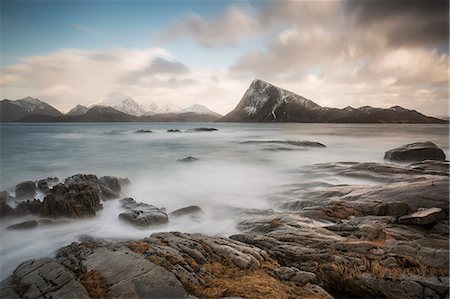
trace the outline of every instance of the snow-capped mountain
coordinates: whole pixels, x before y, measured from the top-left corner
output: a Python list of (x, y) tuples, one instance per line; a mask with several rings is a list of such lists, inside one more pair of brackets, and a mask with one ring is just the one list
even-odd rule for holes
[(66, 115), (72, 115), (72, 116), (76, 115), (80, 115), (85, 114), (88, 110), (88, 108), (86, 106), (80, 105), (79, 104), (74, 107), (68, 112), (67, 111)]
[(146, 112), (144, 108), (130, 97), (125, 95), (120, 92), (114, 92), (110, 93), (96, 103), (89, 107), (98, 106), (106, 106), (111, 107), (121, 112), (132, 115), (139, 116), (146, 114)]
[(181, 110), (181, 112), (186, 113), (190, 112), (193, 113), (201, 114), (214, 115), (219, 115), (219, 114), (211, 110), (205, 106), (203, 105), (198, 104), (194, 104), (190, 106)]
[(261, 80), (254, 80), (249, 87), (235, 109), (223, 117), (218, 121), (241, 122), (292, 122), (315, 123), (437, 123), (442, 122), (436, 118), (428, 117), (414, 110), (410, 110), (397, 106), (386, 109), (367, 106), (358, 108), (348, 107), (342, 109), (323, 107), (308, 99), (294, 93), (278, 87)]
[(22, 108), (26, 111), (33, 114), (42, 114), (47, 115), (58, 116), (62, 115), (62, 113), (50, 105), (35, 98), (29, 97), (28, 97), (14, 101), (10, 102), (14, 104), (21, 107)]

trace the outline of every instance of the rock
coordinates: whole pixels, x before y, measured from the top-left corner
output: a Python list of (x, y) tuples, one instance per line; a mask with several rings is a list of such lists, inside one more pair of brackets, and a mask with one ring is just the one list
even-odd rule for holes
[(168, 130), (167, 131), (167, 132), (172, 133), (180, 133), (182, 132), (178, 129), (170, 129)]
[(33, 198), (36, 194), (36, 186), (34, 182), (32, 181), (26, 181), (16, 185), (15, 190), (15, 196), (19, 198)]
[(218, 129), (214, 128), (205, 127), (202, 127), (198, 128), (194, 128), (186, 130), (189, 132), (207, 132), (218, 131)]
[(10, 197), (8, 192), (4, 191), (2, 191), (0, 195), (0, 218), (8, 217), (16, 215), (14, 209), (10, 206), (9, 206), (7, 202)]
[(279, 278), (283, 280), (287, 280), (290, 281), (304, 285), (309, 282), (313, 282), (316, 281), (316, 276), (315, 274), (310, 272), (302, 271), (294, 267), (280, 267), (280, 268), (276, 270), (276, 273)]
[(140, 129), (140, 130), (134, 132), (137, 133), (139, 134), (140, 133), (153, 133), (153, 131), (149, 130)]
[(144, 203), (137, 203), (134, 199), (130, 198), (125, 198), (121, 200), (122, 206), (129, 211), (119, 214), (119, 218), (137, 226), (147, 226), (159, 224), (163, 224), (168, 222), (168, 217), (164, 210), (156, 208), (155, 206)]
[(171, 212), (170, 215), (170, 216), (181, 217), (179, 216), (192, 215), (197, 215), (203, 213), (203, 210), (198, 206), (194, 205), (186, 207), (182, 208), (181, 208)]
[(200, 159), (195, 157), (189, 156), (188, 157), (181, 159), (177, 160), (180, 162), (192, 162), (200, 160)]
[(77, 280), (73, 273), (53, 259), (46, 258), (35, 260), (30, 260), (20, 264), (11, 276), (1, 282), (0, 291), (2, 298), (71, 298), (88, 299), (90, 298), (85, 288)]
[(39, 225), (38, 221), (34, 220), (28, 220), (23, 222), (22, 222), (7, 226), (7, 229), (28, 229), (36, 227)]
[(375, 212), (374, 214), (378, 216), (393, 216), (398, 217), (403, 216), (409, 213), (410, 209), (409, 205), (407, 203), (403, 202), (391, 202), (387, 203), (383, 203), (375, 207)]
[(59, 179), (55, 177), (47, 177), (49, 178), (39, 180), (37, 184), (37, 189), (45, 194), (51, 193), (50, 192), (50, 187), (59, 182)]
[(443, 220), (447, 218), (445, 214), (441, 208), (430, 208), (426, 209), (419, 209), (417, 212), (413, 213), (403, 216), (398, 219), (398, 223), (403, 224), (429, 225), (430, 224)]
[(99, 183), (106, 186), (110, 189), (115, 192), (120, 192), (121, 190), (121, 182), (119, 178), (112, 176), (104, 176), (99, 178)]
[(395, 161), (412, 161), (435, 160), (445, 160), (445, 155), (442, 149), (441, 149), (435, 144), (431, 142), (418, 142), (404, 145), (400, 147), (390, 150), (386, 152), (384, 158), (388, 160)]

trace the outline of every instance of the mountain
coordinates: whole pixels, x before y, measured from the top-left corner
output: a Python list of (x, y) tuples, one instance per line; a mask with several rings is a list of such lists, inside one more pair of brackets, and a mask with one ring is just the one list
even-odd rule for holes
[(397, 106), (392, 107), (388, 109), (376, 108), (366, 106), (358, 108), (348, 107), (342, 109), (323, 107), (306, 98), (289, 91), (280, 88), (261, 80), (254, 80), (234, 110), (217, 121), (222, 122), (290, 122), (313, 123), (446, 123), (445, 121), (435, 118), (426, 116), (414, 110), (410, 110)]
[(65, 114), (72, 116), (85, 114), (89, 109), (86, 106), (80, 105), (79, 104), (74, 107), (68, 112)]
[(223, 116), (207, 108), (206, 106), (198, 104), (194, 104), (180, 111), (187, 113), (193, 113), (209, 115), (213, 115), (219, 117)]
[(0, 101), (0, 121), (5, 122), (16, 121), (20, 119), (29, 115), (42, 115), (56, 117), (64, 115), (59, 111), (53, 107), (46, 103), (34, 98), (30, 97), (26, 97), (26, 98), (14, 101), (9, 100), (7, 99)]
[(126, 96), (119, 92), (114, 92), (107, 95), (98, 102), (90, 106), (89, 108), (96, 106), (100, 106), (111, 107), (121, 112), (132, 115), (139, 116), (146, 114), (146, 112), (144, 108), (130, 97)]

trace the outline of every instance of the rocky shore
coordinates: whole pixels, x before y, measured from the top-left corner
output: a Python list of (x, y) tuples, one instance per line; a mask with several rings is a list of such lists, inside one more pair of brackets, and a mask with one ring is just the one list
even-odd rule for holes
[[(0, 283), (1, 298), (218, 298), (223, 297), (270, 298), (449, 298), (449, 164), (432, 143), (416, 143), (389, 151), (384, 157), (409, 164), (343, 162), (312, 165), (298, 169), (299, 182), (270, 197), (273, 209), (267, 210), (244, 209), (237, 211), (239, 234), (223, 237), (177, 232), (155, 233), (140, 240), (109, 240), (86, 237), (58, 250), (55, 256), (22, 262), (8, 278)], [(125, 197), (124, 189), (131, 182), (115, 177), (97, 177), (93, 175), (75, 175), (61, 182), (54, 179), (24, 182), (16, 186), (14, 194), (2, 191), (0, 205), (0, 217), (18, 218), (19, 229), (33, 229), (34, 223), (20, 222), (25, 215), (31, 216), (38, 226), (44, 219), (94, 217), (105, 200), (122, 199), (123, 212), (117, 217), (129, 224), (141, 227), (164, 224), (174, 217), (190, 215), (201, 220), (202, 207), (192, 206), (168, 213), (163, 209)], [(341, 176), (367, 180), (371, 184), (334, 185), (314, 178)], [(42, 200), (33, 199), (38, 192), (44, 195)]]

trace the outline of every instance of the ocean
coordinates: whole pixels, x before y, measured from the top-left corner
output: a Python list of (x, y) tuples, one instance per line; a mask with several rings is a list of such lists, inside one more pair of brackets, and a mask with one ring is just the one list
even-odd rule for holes
[[(140, 229), (119, 221), (118, 215), (122, 210), (117, 199), (104, 202), (104, 207), (94, 218), (57, 220), (54, 224), (43, 225), (29, 230), (6, 230), (7, 225), (21, 221), (18, 219), (5, 219), (0, 222), (0, 253), (1, 265), (0, 274), (2, 279), (21, 262), (27, 259), (53, 255), (55, 250), (86, 235), (114, 239), (141, 238), (157, 231), (174, 231), (191, 232), (225, 236), (238, 232), (237, 223), (241, 221), (239, 209), (277, 209), (269, 198), (291, 184), (299, 183), (302, 166), (319, 163), (347, 161), (362, 162), (383, 162), (384, 152), (407, 143), (422, 141), (432, 141), (442, 148), (449, 157), (449, 136), (448, 125), (350, 124), (297, 124), (171, 123), (132, 123), (50, 124), (40, 123), (36, 124), (1, 124), (1, 175), (0, 190), (12, 190), (16, 184), (26, 180), (36, 180), (48, 177), (64, 178), (77, 173), (94, 174), (98, 176), (109, 175), (129, 178), (131, 183), (123, 192), (124, 196), (159, 207), (165, 207), (168, 212), (190, 205), (198, 205), (204, 210), (203, 216), (197, 219), (186, 217), (171, 219), (167, 225)], [(308, 147), (271, 143), (241, 143), (262, 140), (316, 141), (325, 144), (326, 148)], [(367, 180), (335, 176), (323, 176), (322, 180), (331, 184), (377, 184)], [(212, 132), (185, 132), (196, 127), (213, 127), (219, 130)], [(193, 162), (179, 162), (188, 155), (200, 159)], [(154, 133), (135, 133), (139, 129), (150, 130)], [(167, 129), (179, 129), (182, 133), (168, 133)]]

